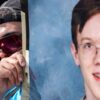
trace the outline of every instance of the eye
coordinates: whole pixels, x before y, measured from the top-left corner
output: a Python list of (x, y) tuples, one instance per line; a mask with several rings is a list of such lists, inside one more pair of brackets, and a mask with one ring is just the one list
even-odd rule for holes
[(87, 49), (91, 49), (93, 46), (93, 44), (91, 43), (84, 43), (83, 46), (83, 48)]

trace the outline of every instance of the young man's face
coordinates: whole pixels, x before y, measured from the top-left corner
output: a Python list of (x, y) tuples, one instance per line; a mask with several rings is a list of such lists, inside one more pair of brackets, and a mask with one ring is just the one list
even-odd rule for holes
[(78, 51), (76, 50), (74, 45), (72, 43), (71, 47), (71, 50), (75, 61), (77, 65), (80, 65), (80, 68), (82, 72), (84, 79), (85, 86), (86, 92), (87, 100), (100, 100), (100, 13), (98, 14), (97, 14), (91, 17), (86, 23), (81, 33), (77, 32), (78, 36), (77, 34), (78, 47)]
[(20, 47), (19, 46), (20, 44), (16, 36), (17, 34), (19, 36), (21, 33), (21, 23), (19, 22), (8, 22), (6, 23), (0, 24), (0, 58), (2, 58), (8, 55), (9, 54), (10, 56), (10, 53), (17, 50), (16, 46)]

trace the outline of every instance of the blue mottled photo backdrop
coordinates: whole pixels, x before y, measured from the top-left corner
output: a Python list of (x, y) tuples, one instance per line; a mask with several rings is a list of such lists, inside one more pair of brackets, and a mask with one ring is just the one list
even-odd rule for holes
[(76, 66), (73, 59), (70, 51), (71, 35), (71, 15), (73, 7), (74, 7), (78, 0), (29, 0), (29, 21), (30, 41), (30, 66), (32, 69), (34, 73), (35, 77), (35, 82), (37, 89), (41, 96), (41, 100), (80, 100), (80, 98), (84, 95), (84, 91), (83, 82), (79, 67)]

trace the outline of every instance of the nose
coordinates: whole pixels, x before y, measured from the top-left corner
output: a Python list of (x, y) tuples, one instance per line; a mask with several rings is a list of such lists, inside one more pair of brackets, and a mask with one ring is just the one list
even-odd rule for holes
[(98, 48), (96, 48), (96, 53), (94, 58), (94, 62), (96, 66), (100, 66), (100, 47)]
[(96, 55), (100, 55), (100, 46), (98, 47), (96, 47)]

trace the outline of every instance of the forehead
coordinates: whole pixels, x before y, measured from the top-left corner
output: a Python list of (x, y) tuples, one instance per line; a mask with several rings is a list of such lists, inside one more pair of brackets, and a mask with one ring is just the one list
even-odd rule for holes
[(85, 24), (81, 33), (79, 31), (77, 37), (78, 35), (77, 39), (78, 37), (78, 40), (84, 38), (89, 38), (95, 40), (95, 39), (99, 39), (100, 42), (100, 13), (98, 14), (97, 14), (91, 17)]
[(21, 33), (21, 22), (9, 22), (1, 24), (0, 25), (0, 37), (5, 36), (3, 35), (9, 34), (14, 32), (17, 33)]

